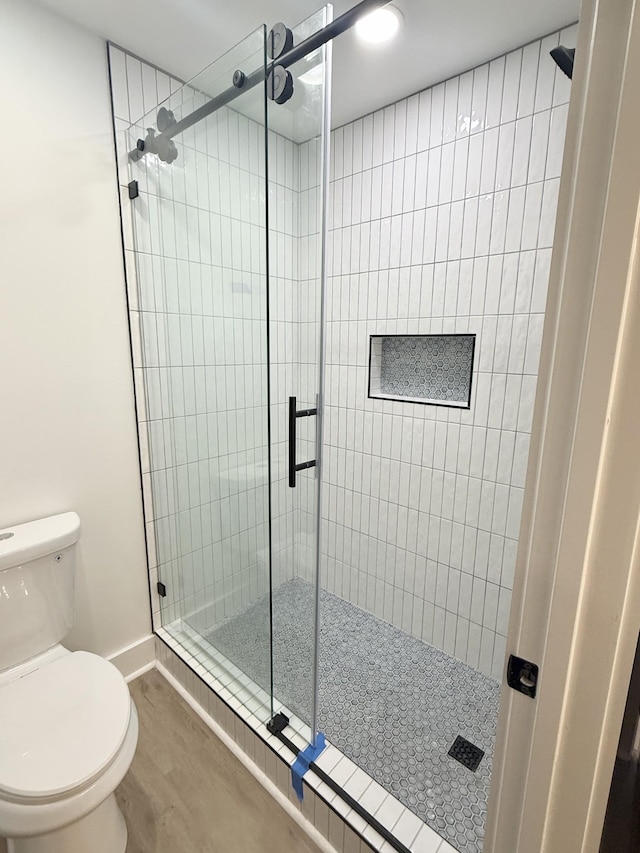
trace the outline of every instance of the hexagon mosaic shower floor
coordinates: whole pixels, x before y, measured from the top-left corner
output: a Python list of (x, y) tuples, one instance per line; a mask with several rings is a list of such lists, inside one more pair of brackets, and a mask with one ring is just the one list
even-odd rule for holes
[[(480, 853), (482, 844), (500, 694), (499, 684), (461, 662), (324, 590), (321, 594), (320, 661), (318, 709), (319, 727), (332, 743), (462, 853)], [(303, 719), (309, 719), (311, 685), (313, 588), (308, 582), (293, 579), (274, 590), (273, 624), (274, 642), (274, 688), (277, 697)], [(208, 634), (207, 639), (264, 689), (269, 689), (268, 649), (269, 603), (267, 596)], [(459, 734), (486, 752), (474, 773), (447, 754)]]

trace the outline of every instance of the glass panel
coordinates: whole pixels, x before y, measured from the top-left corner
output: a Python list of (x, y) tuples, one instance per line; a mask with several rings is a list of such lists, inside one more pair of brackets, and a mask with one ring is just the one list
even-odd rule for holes
[[(249, 635), (238, 633), (237, 618), (269, 595), (269, 487), (265, 149), (265, 27), (261, 28), (129, 128), (129, 148), (135, 150), (137, 138), (146, 139), (147, 154), (129, 163), (131, 178), (138, 181), (140, 194), (133, 204), (142, 345), (153, 507), (146, 507), (155, 520), (159, 579), (167, 585), (162, 614), (163, 626), (208, 668), (216, 666), (231, 690), (247, 698), (246, 687), (262, 701), (265, 720), (271, 712), (270, 608), (259, 607)], [(157, 134), (231, 90), (233, 74), (239, 70), (258, 85), (247, 85), (234, 99), (168, 141)], [(248, 673), (240, 652), (249, 642), (252, 664)]]
[[(273, 454), (273, 670), (275, 699), (284, 706), (293, 723), (308, 741), (315, 737), (315, 676), (319, 482), (317, 466), (296, 472), (295, 489), (289, 486), (289, 398), (294, 396), (297, 411), (317, 408), (320, 389), (322, 294), (324, 145), (329, 128), (328, 107), (329, 46), (311, 53), (290, 67), (294, 93), (284, 104), (268, 101), (269, 126), (268, 147), (269, 206), (271, 371), (271, 403)], [(312, 415), (296, 418), (295, 460), (299, 464), (318, 459), (318, 417)], [(293, 29), (295, 45), (329, 23), (331, 8), (323, 8)]]

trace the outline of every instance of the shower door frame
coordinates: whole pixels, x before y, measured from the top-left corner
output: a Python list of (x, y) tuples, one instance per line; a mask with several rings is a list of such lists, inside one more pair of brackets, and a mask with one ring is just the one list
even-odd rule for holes
[(640, 168), (636, 151), (640, 127), (634, 83), (640, 75), (640, 9), (630, 0), (611, 5), (584, 0), (581, 20), (557, 220), (533, 432), (507, 651), (540, 663), (542, 677), (535, 701), (504, 686), (485, 841), (488, 853), (550, 853), (598, 850), (640, 621), (640, 442), (636, 439), (640, 412), (636, 378), (640, 355)]

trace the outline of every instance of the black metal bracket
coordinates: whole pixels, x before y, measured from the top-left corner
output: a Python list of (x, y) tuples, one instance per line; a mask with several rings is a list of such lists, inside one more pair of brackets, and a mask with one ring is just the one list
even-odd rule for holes
[(306, 462), (296, 463), (296, 422), (298, 418), (313, 416), (317, 415), (317, 408), (313, 408), (301, 410), (297, 410), (297, 401), (295, 396), (289, 396), (289, 487), (294, 488), (296, 485), (296, 472), (308, 469), (316, 466), (316, 460), (310, 460)]
[[(409, 849), (355, 799), (349, 794), (327, 773), (313, 761), (308, 764), (309, 769), (314, 773), (355, 812), (362, 818), (398, 853), (412, 853)], [(270, 722), (266, 724), (268, 730), (275, 736), (297, 757), (301, 751), (285, 734), (283, 730), (290, 721), (283, 713), (277, 713)], [(280, 724), (282, 720), (286, 721), (280, 729)]]
[(539, 669), (538, 665), (525, 659), (510, 654), (507, 666), (507, 682), (510, 687), (533, 699), (536, 696), (539, 673)]
[(293, 32), (282, 22), (279, 22), (274, 25), (269, 34), (267, 40), (267, 49), (268, 57), (272, 60), (277, 60), (280, 56), (289, 51), (293, 48), (294, 40)]
[(140, 159), (147, 153), (152, 153), (157, 155), (160, 160), (169, 164), (175, 161), (178, 156), (178, 150), (171, 138), (171, 132), (177, 123), (175, 121), (167, 130), (156, 135), (155, 129), (151, 127), (147, 129), (147, 135), (144, 140), (138, 139), (134, 151), (130, 152), (129, 157), (132, 161), (136, 161)]
[(273, 67), (268, 76), (267, 81), (267, 91), (269, 98), (279, 105), (286, 103), (292, 97), (294, 90), (293, 76), (289, 70), (279, 65)]
[(270, 733), (276, 736), (280, 735), (289, 724), (289, 719), (283, 712), (279, 712), (265, 725)]
[(137, 180), (132, 180), (128, 185), (128, 196), (131, 201), (139, 196), (139, 186)]
[(165, 584), (158, 580), (157, 585), (157, 590), (158, 594), (162, 597), (166, 597), (167, 593)]

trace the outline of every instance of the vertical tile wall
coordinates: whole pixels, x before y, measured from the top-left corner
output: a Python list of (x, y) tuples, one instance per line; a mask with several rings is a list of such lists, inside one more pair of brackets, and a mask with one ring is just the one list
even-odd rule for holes
[[(299, 144), (298, 201), (298, 261), (295, 359), (297, 363), (297, 390), (301, 397), (300, 408), (316, 406), (319, 387), (319, 372), (321, 321), (320, 259), (321, 197), (320, 193), (322, 161), (320, 137)], [(297, 480), (297, 494), (295, 544), (295, 576), (311, 581), (315, 578), (317, 506), (317, 477), (320, 469), (315, 468), (301, 474)], [(316, 459), (316, 418), (307, 418), (300, 421), (300, 437), (297, 449), (297, 459)], [(313, 618), (310, 613), (309, 625)]]
[[(126, 154), (148, 125), (154, 125), (158, 102), (171, 95), (168, 105), (180, 117), (205, 102), (202, 94), (110, 44), (109, 51), (119, 164), (144, 486), (155, 625), (160, 623), (160, 603), (154, 588), (159, 576), (168, 586), (162, 605), (164, 625), (182, 616), (197, 630), (206, 630), (268, 592), (266, 312), (264, 129), (259, 124), (230, 109), (221, 110), (178, 138), (179, 158), (169, 166), (150, 156), (130, 166)], [(292, 352), (294, 317), (289, 298), (296, 273), (297, 245), (296, 186), (298, 166), (297, 145), (270, 131), (270, 240), (275, 274), (271, 282), (272, 390), (279, 403), (272, 408), (275, 482), (273, 492), (274, 575), (279, 582), (294, 572), (294, 520), (286, 475), (286, 388), (297, 363)], [(126, 185), (132, 177), (138, 181), (140, 196), (129, 202)]]
[[(575, 45), (575, 27), (533, 43), (334, 131), (332, 142), (332, 197), (328, 311), (323, 583), (326, 588), (491, 675), (501, 678), (527, 460), (570, 85), (548, 55), (557, 43)], [(367, 399), (369, 334), (476, 333), (477, 341), (470, 411)]]
[[(280, 553), (273, 566), (274, 587), (296, 576), (312, 581), (315, 570), (316, 468), (297, 473), (295, 490), (288, 486), (288, 456), (289, 448), (288, 403), (290, 396), (296, 396), (298, 410), (316, 406), (319, 373), (320, 297), (320, 248), (319, 220), (320, 152), (318, 139), (297, 143), (270, 131), (269, 136), (282, 151), (269, 151), (270, 205), (270, 307), (269, 332), (271, 339), (271, 411), (274, 526), (272, 532), (275, 553)], [(316, 458), (316, 420), (311, 417), (297, 420), (296, 458), (298, 462)], [(277, 117), (270, 115), (269, 120), (275, 123)]]
[[(153, 381), (156, 373), (160, 378), (160, 371), (145, 370), (142, 347), (140, 312), (148, 305), (155, 309), (155, 299), (141, 295), (145, 282), (143, 275), (139, 276), (133, 229), (133, 206), (128, 197), (127, 185), (130, 179), (128, 157), (129, 127), (174, 93), (181, 91), (182, 81), (163, 72), (112, 45), (107, 44), (117, 157), (121, 215), (122, 219), (133, 361), (143, 490), (153, 623), (155, 628), (161, 624), (161, 601), (156, 590), (159, 573), (152, 489), (152, 471), (158, 463), (150, 459), (150, 436), (158, 427), (151, 421), (163, 422), (156, 414), (157, 404), (148, 405), (148, 393), (159, 384)], [(176, 608), (173, 595), (168, 600), (167, 611), (175, 619)], [(167, 576), (165, 572), (167, 566), (163, 561), (161, 572), (164, 581)], [(142, 259), (141, 266), (146, 267), (146, 259)]]
[[(187, 113), (205, 101), (201, 93), (113, 45), (109, 47), (133, 337), (154, 619), (159, 626), (161, 603), (154, 591), (159, 577), (169, 586), (164, 603), (164, 625), (182, 615), (198, 630), (206, 630), (228, 615), (246, 607), (267, 591), (266, 274), (264, 263), (264, 131), (260, 124), (228, 108), (178, 138), (179, 158), (168, 167), (149, 157), (130, 167), (126, 153), (155, 121), (157, 105), (166, 98), (177, 116)], [(318, 377), (319, 304), (319, 216), (320, 152), (318, 139), (297, 144), (270, 129), (269, 138), (270, 299), (273, 575), (275, 586), (295, 576), (314, 577), (315, 471), (301, 473), (295, 492), (287, 487), (288, 395), (297, 394), (299, 408), (315, 406)], [(298, 459), (315, 457), (315, 419), (299, 423)], [(129, 202), (127, 183), (135, 176), (141, 196)], [(268, 118), (277, 125), (277, 112)]]
[[(498, 678), (503, 660), (570, 84), (547, 57), (550, 47), (576, 38), (572, 29), (543, 39), (333, 132), (327, 340), (323, 581), (326, 588)], [(193, 227), (202, 229), (202, 217), (221, 217), (217, 193), (238, 189), (247, 207), (231, 213), (221, 244), (206, 240), (197, 260), (190, 258), (188, 240), (176, 260), (183, 272), (170, 277), (151, 241), (136, 268), (130, 236), (127, 251), (133, 318), (146, 352), (136, 361), (148, 518), (156, 517), (155, 531), (149, 526), (153, 586), (158, 552), (162, 578), (172, 578), (175, 598), (166, 618), (202, 609), (206, 626), (265, 593), (265, 484), (231, 487), (227, 473), (265, 471), (263, 375), (255, 358), (250, 379), (228, 374), (210, 385), (251, 388), (250, 400), (210, 400), (200, 412), (190, 389), (205, 390), (216, 360), (207, 361), (206, 333), (242, 345), (236, 322), (246, 321), (244, 342), (263, 346), (260, 301), (235, 292), (234, 268), (261, 277), (257, 233), (243, 239), (245, 224), (260, 206), (260, 126), (231, 111), (215, 125), (215, 152), (202, 133), (182, 141), (193, 160), (184, 190), (195, 194)], [(296, 144), (270, 131), (272, 424), (273, 432), (274, 582), (313, 575), (314, 479), (305, 472), (295, 493), (286, 484), (286, 401), (292, 390), (306, 406), (314, 403), (317, 342), (318, 142)], [(368, 341), (370, 334), (456, 332), (478, 334), (471, 410), (467, 412), (367, 399)], [(180, 87), (179, 82), (111, 46), (112, 83), (118, 131)], [(189, 341), (204, 340), (203, 368), (180, 351), (177, 363), (160, 364), (157, 333), (171, 322), (146, 283), (159, 280), (168, 297), (176, 280), (188, 283)], [(304, 424), (297, 454), (312, 457), (311, 421)], [(231, 134), (251, 149), (250, 168), (241, 169)], [(243, 536), (254, 552), (249, 564), (238, 560)], [(221, 491), (201, 495), (207, 476)], [(249, 516), (256, 521), (240, 531), (232, 525)], [(187, 495), (187, 510), (174, 511), (180, 494)], [(198, 93), (185, 89), (180, 96), (197, 104)], [(181, 184), (177, 197), (174, 182), (166, 198), (180, 202)], [(121, 156), (121, 183), (130, 179)], [(247, 409), (253, 411), (254, 424), (246, 428)], [(197, 410), (180, 408), (180, 395)], [(188, 542), (186, 552), (177, 553), (176, 542)], [(158, 214), (174, 222), (175, 209)], [(249, 431), (248, 443), (234, 443)], [(163, 412), (159, 398), (171, 400)]]

